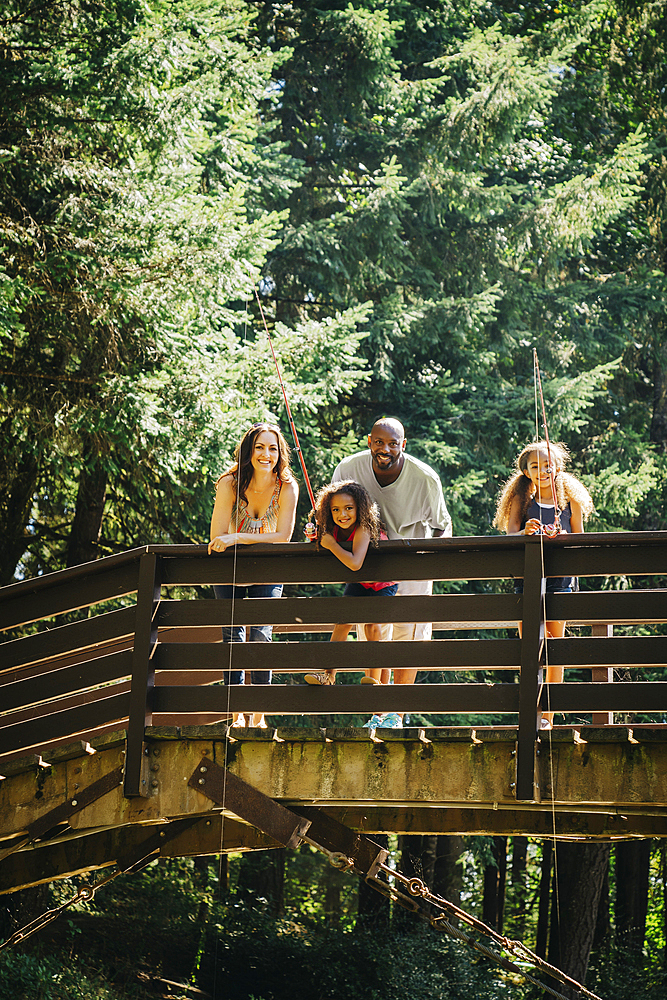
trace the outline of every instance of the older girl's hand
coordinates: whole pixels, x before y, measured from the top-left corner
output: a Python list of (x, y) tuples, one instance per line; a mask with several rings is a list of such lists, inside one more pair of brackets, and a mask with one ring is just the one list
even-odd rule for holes
[(208, 554), (212, 554), (214, 552), (224, 552), (228, 546), (234, 545), (237, 541), (237, 537), (236, 534), (225, 534), (217, 536), (210, 541), (208, 547)]
[(542, 528), (542, 524), (540, 520), (536, 518), (530, 518), (526, 523), (523, 533), (527, 535), (531, 535), (539, 532)]

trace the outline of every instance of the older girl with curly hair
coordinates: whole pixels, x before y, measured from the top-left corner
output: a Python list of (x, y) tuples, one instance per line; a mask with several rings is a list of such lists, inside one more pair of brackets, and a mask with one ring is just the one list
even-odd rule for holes
[[(548, 445), (543, 441), (536, 441), (526, 446), (516, 459), (514, 475), (506, 482), (499, 497), (494, 523), (500, 530), (510, 534), (534, 534), (579, 533), (584, 531), (584, 523), (593, 511), (594, 505), (586, 487), (572, 475), (564, 471), (570, 456), (565, 444), (557, 443)], [(577, 578), (548, 578), (546, 587), (547, 593), (568, 593), (577, 589)], [(545, 626), (547, 638), (563, 638), (566, 621), (546, 621)], [(563, 682), (564, 667), (548, 666), (547, 671), (547, 682)], [(543, 713), (541, 727), (549, 730), (553, 723), (553, 713)], [(515, 592), (523, 592), (523, 580), (516, 580)], [(553, 495), (552, 475), (556, 496)], [(556, 519), (556, 506), (560, 512)]]

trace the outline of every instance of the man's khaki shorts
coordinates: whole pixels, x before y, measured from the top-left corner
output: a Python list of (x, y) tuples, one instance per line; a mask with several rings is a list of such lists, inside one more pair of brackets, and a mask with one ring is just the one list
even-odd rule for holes
[[(381, 641), (387, 641), (392, 640), (397, 641), (430, 640), (432, 633), (432, 623), (389, 623), (381, 626)], [(396, 597), (405, 596), (428, 595), (432, 593), (432, 581), (400, 581)], [(357, 640), (366, 641), (364, 623), (356, 623)]]

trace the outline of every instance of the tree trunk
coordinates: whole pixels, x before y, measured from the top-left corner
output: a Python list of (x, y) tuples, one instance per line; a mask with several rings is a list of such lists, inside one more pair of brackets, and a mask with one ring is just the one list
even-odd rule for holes
[(484, 874), (484, 891), (482, 920), (502, 934), (504, 918), (507, 842), (507, 837), (494, 837), (492, 851), (495, 864), (490, 864), (485, 867)]
[(253, 904), (262, 903), (266, 910), (274, 916), (280, 916), (284, 910), (284, 883), (286, 848), (275, 849), (242, 853), (236, 892), (249, 896)]
[(16, 567), (26, 549), (26, 529), (32, 512), (33, 498), (38, 483), (38, 466), (33, 456), (27, 455), (14, 464), (11, 460), (3, 459), (10, 467), (4, 471), (0, 485), (0, 585), (12, 583)]
[(616, 946), (624, 956), (640, 954), (643, 949), (648, 905), (649, 869), (652, 842), (648, 839), (639, 841), (619, 842), (615, 845), (616, 873), (615, 914)]
[(546, 958), (547, 948), (549, 917), (550, 890), (553, 849), (552, 841), (544, 841), (542, 847), (541, 872), (539, 891), (538, 918), (537, 924), (535, 952), (542, 958)]
[(593, 942), (592, 951), (604, 954), (608, 952), (611, 940), (610, 897), (609, 872), (609, 868), (607, 867), (601, 890)]
[[(557, 847), (555, 868), (557, 891), (552, 902), (548, 961), (577, 981), (584, 985), (597, 921), (599, 902), (609, 861), (609, 844), (558, 843)], [(574, 997), (579, 994), (571, 993), (564, 987), (557, 987), (565, 995)]]
[(439, 895), (455, 905), (460, 906), (460, 900), (463, 878), (463, 870), (461, 865), (457, 863), (465, 850), (464, 842), (462, 836), (437, 836), (436, 841), (436, 852), (433, 876), (433, 888), (434, 894)]
[(324, 903), (325, 923), (327, 927), (335, 928), (339, 927), (341, 914), (341, 895), (343, 879), (342, 873), (331, 865), (327, 863), (324, 869), (324, 880), (325, 898)]
[(84, 443), (81, 470), (79, 480), (75, 512), (70, 533), (67, 554), (67, 567), (95, 560), (99, 555), (99, 540), (102, 524), (108, 478), (106, 471), (99, 462), (99, 457), (93, 445), (92, 439), (88, 438)]
[[(390, 900), (362, 879), (359, 880), (357, 917), (355, 925), (355, 930), (360, 932), (371, 933), (375, 936), (388, 932), (390, 925)], [(373, 842), (386, 849), (388, 845), (388, 839), (386, 835), (373, 835)]]
[(652, 418), (650, 428), (650, 439), (663, 453), (667, 452), (667, 338), (663, 323), (656, 320), (654, 332), (653, 378), (654, 390), (653, 399)]
[(527, 889), (526, 878), (528, 840), (524, 837), (514, 836), (512, 840), (512, 854), (511, 877), (513, 909), (512, 915), (513, 931), (513, 936), (523, 939), (526, 914)]
[[(436, 858), (436, 837), (419, 835), (404, 835), (399, 837), (399, 848), (401, 852), (400, 872), (408, 878), (416, 877), (423, 881), (429, 888), (433, 888), (435, 862)], [(393, 915), (393, 924), (396, 929), (405, 932), (421, 929), (421, 923), (406, 909), (396, 905)]]

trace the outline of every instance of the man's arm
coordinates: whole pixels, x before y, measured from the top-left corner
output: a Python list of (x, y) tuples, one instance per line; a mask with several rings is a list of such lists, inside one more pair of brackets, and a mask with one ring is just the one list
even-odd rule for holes
[(437, 477), (434, 481), (434, 489), (432, 493), (430, 502), (431, 508), (430, 515), (428, 520), (433, 532), (433, 537), (451, 537), (453, 533), (453, 529), (452, 520), (446, 505), (440, 480)]

